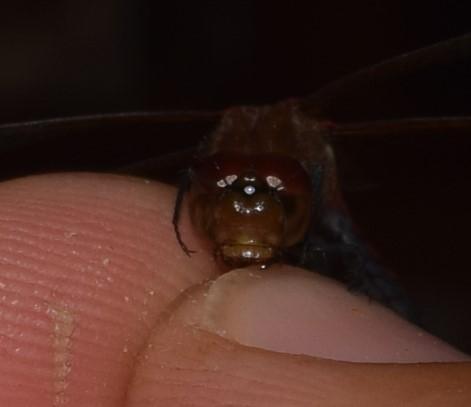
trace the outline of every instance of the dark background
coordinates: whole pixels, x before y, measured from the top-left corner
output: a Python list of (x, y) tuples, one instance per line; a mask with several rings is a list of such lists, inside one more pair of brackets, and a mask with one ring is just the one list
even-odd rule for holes
[[(355, 70), (390, 57), (471, 31), (471, 3), (464, 1), (363, 1), (273, 2), (216, 1), (212, 2), (173, 2), (101, 0), (92, 2), (34, 0), (1, 5), (0, 22), (0, 123), (85, 114), (145, 110), (220, 109), (231, 105), (270, 103), (290, 97), (304, 97), (328, 82)], [(353, 215), (390, 267), (396, 270), (417, 304), (426, 328), (466, 350), (471, 352), (471, 316), (468, 232), (471, 225), (469, 186), (470, 169), (466, 142), (442, 137), (425, 158), (423, 152), (429, 143), (422, 139), (405, 150), (398, 142), (384, 141), (379, 145), (363, 144), (357, 160), (398, 173), (394, 184), (383, 184), (379, 194), (349, 194)], [(360, 103), (369, 96), (361, 94), (338, 117), (348, 120), (359, 120), (400, 117), (404, 115), (448, 115), (471, 114), (471, 65), (463, 65), (430, 77), (419, 90), (397, 87), (407, 103), (389, 106), (390, 95), (384, 94), (383, 103)], [(41, 143), (2, 157), (2, 165), (9, 166), (43, 157), (56, 162), (59, 169), (69, 169), (54, 152), (57, 141), (55, 137), (41, 151)], [(132, 133), (118, 140), (107, 135), (95, 141), (97, 157), (106, 157), (101, 149), (107, 149), (108, 157), (129, 152), (137, 140)], [(425, 181), (414, 177), (415, 169), (431, 169), (423, 193), (415, 193)], [(164, 133), (160, 140), (179, 140)], [(52, 168), (43, 162), (35, 171)], [(76, 143), (76, 156), (85, 156)], [(65, 144), (72, 145), (68, 132)]]
[(0, 50), (1, 54), (0, 97), (0, 122), (88, 113), (151, 109), (193, 109), (216, 108), (246, 103), (266, 103), (290, 97), (305, 96), (327, 82), (361, 67), (410, 50), (467, 32), (471, 27), (469, 19), (471, 8), (466, 1), (343, 1), (339, 0), (283, 3), (250, 1), (178, 2), (133, 1), (101, 0), (96, 2), (56, 1), (20, 1), (2, 4), (0, 16)]

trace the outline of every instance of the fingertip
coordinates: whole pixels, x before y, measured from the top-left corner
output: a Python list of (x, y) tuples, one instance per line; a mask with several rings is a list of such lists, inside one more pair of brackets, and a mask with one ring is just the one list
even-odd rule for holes
[(401, 363), (466, 360), (467, 356), (458, 351), (365, 296), (350, 292), (341, 284), (318, 274), (286, 266), (280, 266), (266, 272), (255, 270), (237, 270), (218, 278), (205, 293), (201, 325), (214, 332), (224, 332), (224, 336), (243, 344), (281, 352), (310, 355), (330, 359), (357, 362), (388, 362)]
[[(458, 391), (468, 379), (469, 373), (462, 374), (459, 381), (452, 379), (435, 387), (438, 377), (447, 377), (459, 364), (444, 364), (437, 368), (435, 364), (420, 364), (350, 363), (316, 357), (322, 354), (322, 349), (317, 347), (306, 350), (303, 337), (316, 341), (323, 321), (319, 318), (314, 329), (306, 328), (306, 317), (312, 317), (303, 311), (310, 303), (320, 308), (329, 295), (336, 305), (346, 289), (337, 285), (331, 286), (323, 279), (311, 281), (311, 276), (291, 268), (282, 267), (271, 274), (265, 271), (261, 276), (254, 270), (237, 270), (185, 292), (162, 316), (139, 357), (127, 400), (128, 406), (167, 405), (215, 405), (280, 406), (290, 405), (309, 406), (318, 403), (325, 406), (348, 405), (352, 398), (360, 405), (394, 405), (410, 398), (410, 394), (428, 398), (432, 392), (439, 395), (445, 391)], [(302, 315), (292, 315), (297, 310), (283, 301), (284, 312), (270, 298), (274, 291), (276, 298), (297, 296), (302, 309), (297, 309)], [(342, 347), (334, 337), (349, 344), (353, 333), (345, 337), (342, 333), (330, 332), (330, 340), (335, 342), (335, 347)], [(317, 291), (317, 300), (303, 298), (303, 290), (312, 297)], [(283, 337), (282, 346), (278, 340), (273, 342), (273, 335)], [(341, 348), (335, 356), (343, 355)], [(459, 400), (468, 397), (458, 394)], [(325, 316), (325, 308), (318, 313)], [(314, 291), (311, 283), (319, 286)], [(370, 303), (362, 298), (365, 306)], [(271, 330), (268, 341), (266, 333)]]
[[(3, 349), (0, 366), (0, 404), (27, 399), (30, 405), (51, 405), (65, 401), (71, 405), (94, 405), (99, 399), (111, 405), (122, 399), (132, 370), (134, 357), (146, 339), (158, 314), (185, 289), (210, 277), (215, 271), (206, 255), (195, 256), (189, 259), (177, 244), (171, 222), (175, 190), (167, 186), (135, 178), (95, 174), (53, 174), (19, 179), (0, 184), (0, 265), (0, 312)], [(183, 231), (191, 242), (192, 236), (183, 218)], [(16, 392), (17, 386), (25, 390), (20, 393)]]
[(287, 266), (276, 266), (266, 271), (251, 269), (234, 270), (218, 278), (192, 297), (192, 303), (185, 302), (179, 311), (190, 325), (197, 326), (241, 344), (279, 352), (308, 355), (330, 359), (355, 362), (407, 363), (467, 360), (467, 356), (400, 317), (395, 313), (364, 296), (350, 292), (341, 284), (318, 274)]

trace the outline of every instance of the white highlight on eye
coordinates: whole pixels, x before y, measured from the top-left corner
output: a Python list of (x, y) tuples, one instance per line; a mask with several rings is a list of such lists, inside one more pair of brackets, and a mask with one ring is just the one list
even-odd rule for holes
[(272, 188), (278, 190), (283, 190), (284, 188), (283, 184), (282, 186), (282, 180), (275, 176), (267, 176), (266, 179), (267, 184)]
[(256, 188), (252, 185), (248, 185), (244, 187), (244, 193), (248, 195), (252, 195), (256, 192)]
[(225, 177), (225, 180), (228, 185), (230, 185), (235, 182), (238, 178), (238, 176), (236, 175), (229, 175)]
[(223, 188), (234, 183), (237, 180), (238, 176), (234, 174), (233, 175), (229, 175), (227, 176), (223, 179), (218, 180), (216, 184), (220, 187)]

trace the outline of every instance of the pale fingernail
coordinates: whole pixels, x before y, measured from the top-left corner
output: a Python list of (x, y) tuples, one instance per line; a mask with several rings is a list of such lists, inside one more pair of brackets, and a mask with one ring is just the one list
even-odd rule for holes
[(341, 360), (369, 362), (405, 362), (453, 360), (464, 360), (464, 355), (367, 298), (348, 292), (344, 286), (319, 275), (286, 266), (281, 266), (265, 271), (250, 269), (238, 269), (225, 274), (206, 286), (204, 290), (195, 296), (192, 301), (193, 309), (188, 315), (187, 322), (241, 344), (276, 351), (310, 355)]

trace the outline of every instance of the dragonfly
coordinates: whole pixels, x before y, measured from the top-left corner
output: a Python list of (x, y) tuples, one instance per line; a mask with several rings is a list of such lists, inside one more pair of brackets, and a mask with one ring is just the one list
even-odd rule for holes
[[(326, 85), (308, 97), (280, 102), (271, 106), (250, 106), (230, 108), (224, 111), (135, 112), (61, 118), (0, 125), (0, 170), (4, 179), (37, 172), (73, 169), (111, 170), (152, 177), (179, 185), (173, 220), (176, 239), (185, 253), (192, 255), (179, 229), (179, 222), (183, 200), (188, 199), (191, 218), (196, 229), (213, 243), (214, 255), (225, 269), (251, 265), (267, 268), (274, 262), (286, 262), (326, 274), (345, 283), (354, 290), (364, 293), (410, 319), (412, 313), (405, 294), (393, 276), (382, 265), (354, 221), (340, 181), (348, 171), (339, 157), (353, 153), (362, 164), (383, 156), (377, 150), (389, 149), (390, 162), (375, 163), (374, 173), (390, 172), (397, 182), (389, 185), (390, 200), (394, 201), (397, 185), (405, 185), (414, 175), (407, 170), (433, 139), (447, 142), (465, 138), (471, 130), (471, 117), (408, 117), (397, 119), (339, 122), (334, 119), (337, 106), (352, 103), (356, 95), (391, 80), (406, 81), (433, 66), (457, 66), (471, 58), (471, 35), (466, 35), (402, 55), (366, 68)], [(157, 157), (148, 154), (158, 145)], [(382, 214), (383, 218), (390, 217), (390, 211)], [(429, 220), (432, 234), (434, 219)], [(411, 233), (407, 230), (402, 230), (404, 236)], [(44, 152), (38, 157), (38, 149)], [(401, 248), (395, 255), (401, 256)]]

